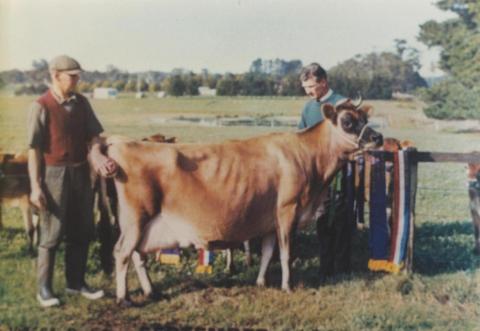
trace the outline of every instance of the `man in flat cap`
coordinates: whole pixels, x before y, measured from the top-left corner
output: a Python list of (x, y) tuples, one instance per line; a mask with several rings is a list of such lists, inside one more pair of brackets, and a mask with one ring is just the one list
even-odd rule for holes
[(65, 261), (66, 293), (77, 294), (93, 300), (103, 297), (103, 291), (90, 288), (85, 281), (85, 276), (89, 242), (94, 234), (93, 211), (93, 194), (90, 181), (89, 165), (87, 161), (88, 145), (92, 146), (90, 156), (93, 167), (100, 175), (109, 176), (116, 172), (116, 163), (101, 153), (99, 135), (103, 130), (87, 99), (74, 91), (78, 82), (82, 68), (76, 60), (66, 55), (62, 55), (54, 58), (49, 64), (50, 75), (52, 82), (51, 88), (31, 105), (28, 118), (29, 172), (31, 187), (31, 201), (40, 211), (40, 236), (38, 252), (37, 271), (38, 288), (37, 299), (43, 307), (57, 306), (60, 302), (51, 291), (56, 250), (62, 238), (65, 237)]

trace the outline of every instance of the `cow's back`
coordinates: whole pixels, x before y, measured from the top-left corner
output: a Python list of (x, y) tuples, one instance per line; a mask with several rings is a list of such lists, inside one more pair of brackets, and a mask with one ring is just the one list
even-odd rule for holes
[(286, 145), (294, 144), (295, 134), (277, 134), (243, 141), (231, 141), (220, 144), (189, 144), (161, 145), (149, 143), (132, 143), (113, 145), (108, 153), (121, 166), (123, 174), (116, 181), (128, 188), (128, 200), (136, 200), (136, 196), (148, 199), (139, 204), (151, 219), (161, 213), (165, 215), (174, 215), (192, 224), (207, 241), (223, 240), (240, 242), (255, 235), (273, 232), (275, 228), (274, 221), (279, 191), (287, 176), (289, 182), (294, 182), (298, 176), (294, 171), (299, 171), (295, 155), (285, 155), (289, 151), (295, 151), (295, 148), (285, 148)]

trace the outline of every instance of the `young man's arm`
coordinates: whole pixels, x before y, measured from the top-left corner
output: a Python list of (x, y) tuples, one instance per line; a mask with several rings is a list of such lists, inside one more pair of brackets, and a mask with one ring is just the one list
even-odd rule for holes
[(42, 179), (41, 174), (42, 158), (42, 154), (38, 148), (31, 148), (28, 152), (28, 170), (30, 182), (31, 189), (30, 200), (33, 205), (40, 209), (44, 209), (46, 206), (46, 199), (42, 189)]

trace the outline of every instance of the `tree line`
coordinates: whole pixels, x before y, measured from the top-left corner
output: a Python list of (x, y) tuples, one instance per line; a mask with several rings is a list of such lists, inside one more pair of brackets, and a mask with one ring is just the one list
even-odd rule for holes
[[(269, 60), (257, 59), (252, 62), (248, 72), (239, 74), (227, 73), (222, 75), (210, 73), (205, 69), (200, 73), (177, 69), (169, 73), (151, 71), (144, 73), (131, 74), (120, 70), (113, 66), (108, 66), (106, 72), (86, 72), (82, 74), (82, 79), (78, 85), (79, 92), (88, 93), (99, 87), (114, 88), (121, 92), (153, 92), (164, 91), (171, 96), (194, 96), (199, 94), (199, 87), (204, 86), (216, 90), (216, 94), (222, 96), (300, 96), (304, 95), (299, 76), (303, 65), (301, 61), (297, 60), (288, 61), (280, 59)], [(418, 73), (418, 54), (414, 52), (409, 58), (403, 56), (406, 46), (400, 47), (405, 41), (397, 41), (398, 52), (371, 53), (363, 56), (359, 55), (349, 60), (345, 61), (330, 69), (328, 73), (331, 86), (337, 91), (347, 96), (355, 96), (360, 94), (364, 97), (372, 99), (390, 99), (393, 91), (408, 92), (427, 85)], [(44, 60), (33, 61), (34, 69), (26, 72), (14, 71), (0, 73), (0, 78), (12, 82), (17, 83), (16, 94), (39, 94), (48, 89), (48, 63)]]

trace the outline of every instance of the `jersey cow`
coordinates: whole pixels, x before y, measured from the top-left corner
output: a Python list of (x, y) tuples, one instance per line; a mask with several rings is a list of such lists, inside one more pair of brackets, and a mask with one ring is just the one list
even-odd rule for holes
[(30, 185), (28, 175), (28, 162), (26, 153), (19, 153), (15, 154), (5, 153), (0, 153), (0, 228), (2, 228), (2, 206), (5, 205), (15, 207), (20, 207), (29, 244), (29, 252), (33, 253), (37, 238), (37, 228), (38, 220), (33, 211), (33, 207), (30, 203), (29, 199), (30, 191)]
[(290, 237), (295, 228), (310, 221), (321, 202), (328, 186), (336, 172), (342, 167), (349, 154), (365, 147), (382, 145), (382, 136), (366, 125), (370, 106), (355, 106), (351, 101), (337, 106), (326, 104), (322, 109), (326, 121), (308, 129), (293, 133), (278, 133), (242, 140), (235, 140), (217, 144), (160, 144), (135, 142), (111, 144), (106, 153), (120, 165), (115, 181), (119, 202), (120, 237), (115, 248), (117, 303), (129, 305), (126, 279), (129, 260), (132, 256), (143, 291), (148, 296), (153, 292), (144, 263), (145, 254), (164, 248), (194, 246), (198, 248), (224, 248), (233, 243), (237, 244), (254, 237), (263, 237), (261, 265), (257, 283), (263, 285), (266, 268), (271, 258), (276, 239), (278, 239), (282, 273), (282, 289), (289, 291), (289, 265)]

